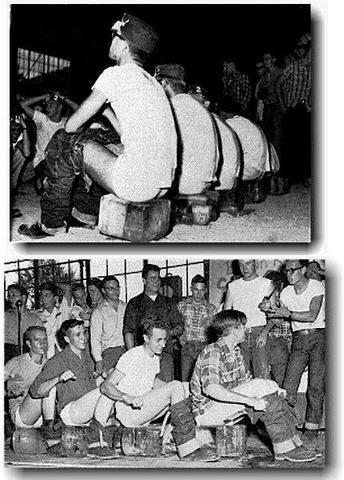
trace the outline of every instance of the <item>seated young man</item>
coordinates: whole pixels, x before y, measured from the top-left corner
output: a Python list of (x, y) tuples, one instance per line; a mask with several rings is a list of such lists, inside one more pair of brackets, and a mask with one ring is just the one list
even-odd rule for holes
[(198, 357), (190, 384), (196, 423), (200, 427), (213, 427), (222, 424), (235, 418), (242, 413), (247, 413), (254, 423), (259, 419), (263, 421), (272, 443), (274, 450), (275, 459), (293, 462), (309, 462), (315, 460), (316, 455), (304, 448), (296, 430), (295, 418), (283, 395), (284, 391), (278, 387), (277, 383), (271, 380), (257, 378), (252, 380), (249, 372), (246, 367), (238, 345), (244, 340), (246, 318), (243, 313), (235, 310), (225, 310), (214, 316), (213, 325), (219, 337), (218, 341), (206, 346)]
[(9, 398), (9, 412), (15, 427), (26, 428), (37, 428), (42, 426), (42, 416), (44, 405), (41, 399), (33, 399), (29, 393), (30, 386), (42, 369), (46, 361), (48, 347), (47, 334), (45, 328), (40, 326), (30, 326), (24, 334), (25, 343), (30, 351), (13, 358), (5, 364), (5, 368), (4, 381), (7, 382), (7, 395)]
[(168, 333), (166, 325), (155, 317), (146, 318), (143, 324), (143, 332), (144, 344), (131, 349), (121, 356), (114, 371), (110, 375), (102, 384), (100, 389), (103, 394), (116, 402), (116, 417), (125, 427), (132, 427), (146, 425), (151, 421), (160, 417), (169, 409), (171, 413), (172, 434), (175, 441), (180, 458), (186, 460), (209, 461), (217, 459), (210, 448), (200, 446), (195, 437), (195, 422), (192, 413), (187, 383), (182, 383), (178, 381), (164, 382), (157, 377), (160, 370), (160, 356), (166, 343)]

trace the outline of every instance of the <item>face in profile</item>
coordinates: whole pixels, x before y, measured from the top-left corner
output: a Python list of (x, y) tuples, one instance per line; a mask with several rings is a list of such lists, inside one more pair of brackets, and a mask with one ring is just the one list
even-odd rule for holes
[(158, 328), (153, 328), (152, 334), (150, 335), (144, 335), (144, 339), (146, 347), (152, 352), (157, 355), (161, 354), (166, 344), (167, 337), (167, 333), (166, 330)]

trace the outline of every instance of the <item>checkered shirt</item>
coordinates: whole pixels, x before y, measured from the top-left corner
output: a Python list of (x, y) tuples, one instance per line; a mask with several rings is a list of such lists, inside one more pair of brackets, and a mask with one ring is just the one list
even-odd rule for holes
[(244, 110), (246, 110), (250, 101), (251, 97), (251, 87), (248, 75), (236, 72), (229, 78), (228, 82), (224, 85), (223, 94), (228, 96)]
[(284, 69), (282, 73), (282, 87), (285, 106), (291, 108), (295, 107), (298, 104), (304, 102), (306, 105), (307, 110), (311, 111), (311, 65), (306, 65), (299, 60), (294, 62), (293, 62)]
[(217, 342), (206, 346), (199, 356), (196, 362), (190, 384), (190, 388), (192, 396), (194, 415), (198, 416), (203, 414), (213, 401), (205, 394), (206, 390), (209, 385), (219, 385), (229, 390), (251, 379), (251, 375), (246, 366), (239, 347), (237, 346), (234, 350), (230, 350), (221, 337)]
[(215, 306), (205, 300), (199, 303), (194, 302), (191, 298), (179, 302), (178, 309), (182, 316), (184, 325), (184, 330), (181, 339), (181, 343), (191, 341), (195, 341), (206, 342), (207, 340), (206, 329), (210, 324), (214, 316), (218, 312)]
[(271, 329), (270, 334), (271, 336), (282, 337), (287, 337), (291, 336), (291, 333), (290, 322), (284, 321), (283, 322), (280, 326), (275, 326)]

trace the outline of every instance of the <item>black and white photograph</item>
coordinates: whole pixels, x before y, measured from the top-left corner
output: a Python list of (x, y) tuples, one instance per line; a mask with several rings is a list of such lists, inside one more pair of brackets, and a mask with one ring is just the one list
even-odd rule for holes
[(312, 56), (321, 61), (316, 42), (313, 50), (313, 15), (310, 3), (226, 4), (63, 4), (55, 3), (10, 5), (10, 228), (9, 237), (12, 242), (203, 243), (307, 243), (311, 242), (312, 190), (314, 179), (311, 158), (312, 143), (311, 130), (312, 101), (319, 101), (319, 92), (312, 92)]
[(325, 379), (326, 375), (325, 320), (325, 295), (326, 273), (324, 260), (311, 258), (242, 258), (205, 259), (201, 257), (143, 257), (77, 258), (57, 256), (53, 258), (8, 258), (4, 264), (4, 301), (5, 465), (11, 467), (143, 468), (322, 469), (325, 464)]

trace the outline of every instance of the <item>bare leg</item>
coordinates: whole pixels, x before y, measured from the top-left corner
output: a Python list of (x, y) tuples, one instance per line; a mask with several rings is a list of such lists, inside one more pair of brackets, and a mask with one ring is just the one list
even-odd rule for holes
[(88, 141), (85, 145), (83, 150), (85, 167), (86, 173), (95, 181), (100, 185), (111, 193), (115, 194), (113, 179), (116, 178), (115, 165), (118, 155), (112, 152), (107, 148), (94, 141)]
[(43, 398), (42, 401), (42, 411), (44, 420), (53, 420), (55, 416), (55, 412), (56, 392), (56, 387), (54, 387), (50, 392), (48, 397)]
[(25, 425), (30, 426), (34, 425), (42, 414), (42, 398), (35, 399), (28, 395), (27, 395), (24, 400), (21, 404), (19, 408), (19, 414), (20, 418)]
[(70, 408), (70, 419), (73, 424), (84, 424), (90, 421), (93, 417), (96, 405), (98, 401), (101, 394), (99, 388), (97, 388), (87, 393), (78, 399), (72, 402)]

